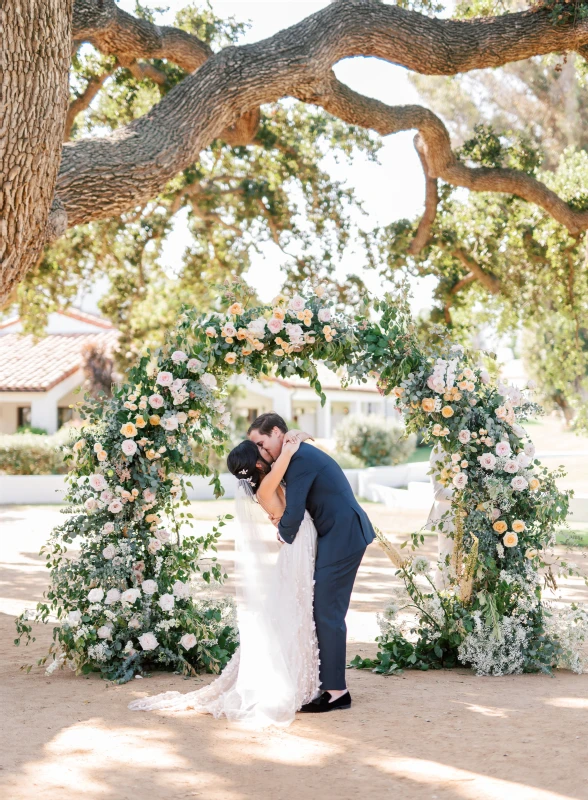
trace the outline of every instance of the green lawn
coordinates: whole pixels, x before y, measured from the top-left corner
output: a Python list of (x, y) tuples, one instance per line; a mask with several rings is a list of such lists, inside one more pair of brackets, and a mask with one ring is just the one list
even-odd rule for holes
[(422, 462), (428, 461), (432, 450), (432, 446), (423, 446), (417, 448), (411, 455), (408, 459), (407, 463), (411, 463)]

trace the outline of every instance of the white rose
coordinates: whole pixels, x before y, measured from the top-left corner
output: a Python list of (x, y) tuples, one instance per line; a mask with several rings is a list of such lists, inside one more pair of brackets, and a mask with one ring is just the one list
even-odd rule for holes
[(156, 649), (159, 645), (158, 641), (153, 633), (147, 632), (138, 638), (139, 643), (144, 651), (148, 651)]
[(159, 607), (164, 611), (168, 612), (173, 610), (175, 602), (173, 594), (166, 593), (161, 596), (158, 602)]
[(115, 498), (113, 494), (110, 490), (106, 490), (102, 492), (101, 491), (100, 498), (103, 502), (108, 504), (109, 503)]
[(140, 590), (136, 588), (131, 588), (124, 591), (121, 596), (121, 602), (131, 605), (134, 604), (140, 595)]
[(107, 488), (107, 483), (103, 475), (98, 473), (94, 474), (89, 477), (89, 482), (92, 488), (97, 491), (101, 491)]
[(159, 540), (155, 538), (150, 538), (148, 545), (148, 552), (153, 555), (158, 552), (162, 548), (162, 544)]
[(128, 627), (132, 629), (140, 629), (141, 627), (141, 622), (135, 617), (133, 617), (128, 623)]
[(519, 468), (519, 464), (514, 460), (510, 459), (505, 462), (503, 470), (506, 472), (512, 474), (518, 472)]
[(466, 474), (461, 472), (454, 476), (453, 480), (453, 484), (455, 485), (457, 489), (464, 489), (468, 481), (468, 478)]
[(490, 470), (494, 469), (496, 462), (496, 457), (491, 453), (486, 453), (481, 456), (479, 460), (481, 466), (485, 469)]
[(105, 625), (98, 628), (97, 633), (98, 638), (103, 639), (112, 639), (112, 627), (108, 625)]
[(159, 590), (156, 581), (150, 579), (144, 581), (141, 586), (143, 592), (147, 595), (152, 595)]
[(304, 333), (301, 325), (288, 323), (285, 327), (289, 338), (291, 343), (296, 344), (303, 342), (304, 338)]
[(120, 512), (123, 508), (123, 505), (121, 501), (117, 499), (115, 499), (108, 507), (108, 511), (115, 514)]
[(132, 439), (126, 439), (121, 443), (121, 448), (124, 454), (128, 456), (132, 456), (136, 453), (137, 449), (137, 443)]
[(67, 621), (71, 626), (75, 626), (79, 625), (82, 619), (82, 613), (78, 610), (73, 610), (68, 613), (67, 617)]
[(198, 372), (205, 368), (205, 363), (196, 358), (192, 358), (187, 362), (187, 367), (190, 372)]
[(176, 416), (166, 417), (162, 419), (160, 423), (162, 428), (167, 431), (173, 431), (177, 430), (178, 426), (178, 420)]
[(115, 588), (109, 590), (106, 594), (105, 601), (104, 601), (106, 605), (111, 605), (121, 600), (121, 594), (119, 590)]
[(268, 321), (267, 326), (271, 333), (276, 334), (282, 330), (284, 326), (283, 321), (277, 318), (273, 317)]
[(223, 428), (227, 427), (230, 423), (231, 417), (229, 412), (226, 412), (219, 418), (218, 423), (220, 428)]
[(179, 424), (185, 424), (188, 418), (188, 416), (185, 412), (181, 411), (176, 414), (176, 418)]
[(172, 352), (171, 358), (173, 362), (177, 364), (187, 360), (187, 356), (183, 351), (179, 350)]
[(503, 457), (510, 455), (511, 451), (510, 444), (505, 441), (500, 441), (496, 446), (495, 451), (498, 456)]
[(103, 589), (98, 587), (91, 589), (87, 596), (89, 601), (92, 603), (100, 603), (104, 597), (104, 593)]
[(524, 449), (524, 453), (532, 459), (535, 455), (536, 449), (534, 444), (530, 442), (529, 442), (525, 445)]
[(519, 438), (523, 438), (525, 436), (525, 432), (524, 428), (517, 423), (512, 423), (511, 427), (513, 431)]
[(516, 491), (522, 491), (528, 487), (528, 483), (526, 479), (522, 476), (515, 476), (511, 481), (512, 488)]
[(171, 535), (166, 529), (162, 528), (155, 531), (155, 537), (162, 543), (167, 543), (170, 539)]
[(217, 380), (215, 376), (209, 373), (204, 373), (200, 378), (200, 383), (210, 390), (217, 388)]
[(194, 634), (188, 633), (182, 636), (179, 643), (184, 649), (189, 650), (193, 648), (197, 644), (197, 640)]
[(521, 468), (525, 468), (529, 466), (531, 462), (531, 458), (524, 452), (517, 453), (516, 460)]
[(500, 517), (501, 515), (501, 510), (497, 508), (493, 508), (491, 512), (492, 520), (494, 521)]
[(157, 384), (166, 387), (170, 387), (173, 381), (173, 374), (167, 371), (162, 371), (157, 375), (156, 382)]
[(305, 301), (300, 295), (296, 295), (289, 301), (289, 308), (296, 312), (302, 311), (305, 307)]
[(116, 554), (116, 547), (112, 544), (108, 544), (102, 551), (103, 557), (108, 560), (113, 559)]
[(90, 497), (85, 501), (84, 506), (85, 507), (87, 511), (92, 511), (96, 509), (98, 505), (97, 501), (94, 497)]
[(261, 317), (251, 321), (248, 325), (248, 329), (252, 334), (258, 338), (263, 338), (265, 334), (265, 329), (266, 323), (265, 319)]
[(175, 597), (179, 599), (184, 599), (190, 596), (190, 590), (189, 585), (179, 580), (178, 580), (173, 584), (172, 591)]
[(465, 444), (469, 442), (471, 437), (470, 431), (466, 429), (463, 429), (459, 431), (458, 437), (459, 441), (463, 444)]
[(318, 314), (318, 318), (320, 322), (326, 323), (330, 321), (332, 316), (331, 313), (330, 309), (326, 308), (324, 308), (319, 310)]
[(480, 373), (480, 380), (485, 384), (489, 384), (490, 382), (490, 375), (486, 370), (482, 370)]
[(155, 393), (150, 396), (148, 401), (150, 405), (154, 408), (161, 408), (164, 404), (164, 399), (159, 393)]
[(114, 524), (110, 522), (106, 522), (101, 531), (105, 534), (109, 534), (113, 532), (114, 530)]

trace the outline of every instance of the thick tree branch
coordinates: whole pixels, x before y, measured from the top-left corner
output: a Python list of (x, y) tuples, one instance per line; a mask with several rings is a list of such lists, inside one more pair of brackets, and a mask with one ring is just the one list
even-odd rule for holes
[(416, 105), (391, 107), (377, 100), (358, 94), (332, 76), (330, 82), (323, 84), (320, 91), (307, 101), (315, 103), (347, 122), (376, 130), (381, 136), (411, 129), (418, 129), (429, 176), (433, 178), (441, 178), (448, 183), (475, 191), (497, 192), (511, 194), (538, 205), (575, 235), (588, 227), (588, 212), (575, 210), (544, 184), (523, 172), (512, 169), (502, 168), (469, 167), (458, 160), (452, 150), (448, 131), (442, 121), (430, 110)]
[(425, 142), (418, 133), (414, 138), (414, 145), (420, 160), (425, 178), (425, 211), (420, 221), (414, 237), (408, 248), (408, 253), (412, 255), (417, 255), (423, 249), (430, 239), (432, 226), (435, 220), (439, 201), (437, 179), (430, 176), (427, 164), (425, 152)]
[(165, 26), (158, 26), (145, 20), (136, 18), (117, 7), (115, 0), (75, 0), (73, 14), (73, 39), (77, 43), (88, 41), (104, 54), (123, 56), (130, 59), (145, 58), (155, 58), (166, 59), (191, 72), (199, 68), (212, 54), (211, 48), (195, 36), (177, 28)]
[(104, 72), (100, 75), (91, 77), (88, 81), (83, 91), (70, 102), (67, 113), (64, 135), (64, 141), (69, 141), (72, 129), (76, 116), (88, 107), (94, 98), (101, 89), (106, 79), (112, 74), (113, 70)]
[(462, 264), (473, 276), (480, 283), (492, 294), (499, 294), (501, 291), (501, 285), (499, 280), (493, 275), (485, 271), (467, 252), (460, 248), (456, 248), (451, 251), (452, 255), (459, 260)]
[[(418, 106), (390, 107), (352, 92), (333, 78), (330, 67), (342, 58), (357, 55), (374, 55), (423, 73), (447, 75), (469, 69), (494, 66), (549, 51), (576, 48), (588, 42), (588, 20), (582, 20), (575, 26), (554, 26), (547, 12), (541, 10), (468, 21), (434, 19), (373, 0), (350, 0), (334, 3), (269, 39), (250, 45), (228, 48), (210, 58), (162, 99), (145, 117), (103, 139), (80, 141), (65, 146), (57, 191), (67, 210), (70, 225), (118, 214), (162, 191), (168, 180), (197, 159), (201, 150), (244, 118), (245, 141), (250, 134), (249, 123), (259, 105), (290, 95), (318, 104), (348, 122), (374, 129), (384, 135), (416, 127), (422, 140), (429, 176), (475, 190), (513, 193), (539, 205), (573, 232), (588, 227), (588, 213), (576, 212), (540, 182), (514, 170), (473, 169), (456, 161), (445, 126), (432, 112)], [(107, 11), (100, 47), (114, 47), (132, 41), (134, 56), (163, 55), (160, 44), (152, 44), (153, 26), (138, 20), (138, 28), (117, 9), (113, 12), (109, 0), (102, 5)], [(77, 37), (85, 28), (80, 23), (80, 8), (97, 5), (89, 0), (78, 0)], [(178, 61), (169, 49), (166, 54)]]

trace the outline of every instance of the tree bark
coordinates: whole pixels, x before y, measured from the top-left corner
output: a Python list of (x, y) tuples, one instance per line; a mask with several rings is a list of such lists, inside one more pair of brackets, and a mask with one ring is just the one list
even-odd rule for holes
[(2, 34), (2, 46), (0, 54), (0, 105), (2, 112), (0, 123), (0, 303), (9, 296), (28, 269), (35, 264), (47, 239), (60, 235), (66, 230), (66, 217), (61, 204), (54, 201), (54, 189), (58, 172), (68, 100), (68, 77), (70, 64), (72, 3), (65, 0), (22, 0), (3, 3), (0, 9), (0, 27)]

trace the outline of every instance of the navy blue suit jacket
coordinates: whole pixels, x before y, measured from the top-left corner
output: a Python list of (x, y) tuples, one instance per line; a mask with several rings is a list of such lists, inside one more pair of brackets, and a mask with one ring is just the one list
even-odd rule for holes
[(286, 485), (286, 508), (279, 525), (280, 536), (289, 544), (293, 542), (307, 509), (313, 519), (318, 535), (316, 567), (322, 567), (342, 560), (366, 547), (375, 537), (372, 525), (365, 512), (358, 503), (348, 481), (339, 465), (328, 455), (312, 445), (301, 443), (299, 449), (293, 456), (284, 477)]

